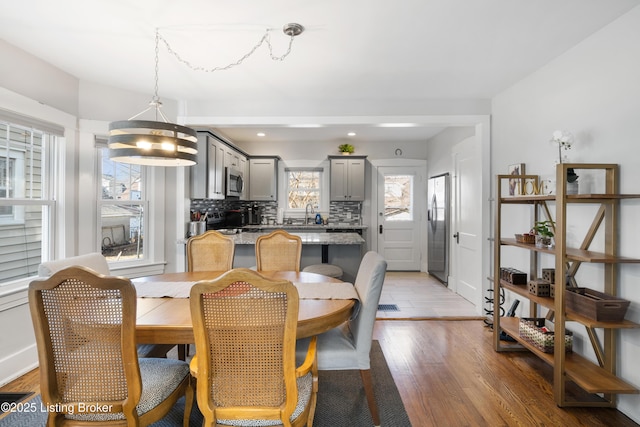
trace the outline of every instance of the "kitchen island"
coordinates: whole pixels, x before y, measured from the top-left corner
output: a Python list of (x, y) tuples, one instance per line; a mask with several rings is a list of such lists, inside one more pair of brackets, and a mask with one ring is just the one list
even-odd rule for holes
[[(301, 270), (308, 265), (317, 264), (324, 261), (341, 267), (344, 273), (343, 281), (354, 282), (363, 253), (365, 239), (358, 233), (297, 232), (290, 234), (301, 237), (302, 243)], [(256, 265), (255, 252), (255, 243), (258, 236), (269, 234), (269, 232), (243, 232), (229, 235), (234, 239), (235, 247), (234, 267), (251, 267)]]
[[(318, 264), (323, 261), (341, 267), (344, 273), (343, 281), (354, 282), (364, 250), (366, 241), (360, 234), (352, 232), (329, 233), (322, 231), (320, 232), (293, 232), (289, 234), (298, 235), (302, 241), (301, 270), (308, 265)], [(247, 267), (245, 268), (255, 267), (256, 263), (255, 252), (255, 242), (259, 236), (268, 234), (273, 230), (266, 230), (262, 232), (241, 232), (230, 234), (222, 232), (234, 240), (235, 244), (234, 268)]]

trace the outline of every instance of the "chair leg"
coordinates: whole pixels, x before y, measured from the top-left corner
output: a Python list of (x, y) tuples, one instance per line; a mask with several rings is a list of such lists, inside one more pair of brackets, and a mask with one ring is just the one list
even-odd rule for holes
[(180, 344), (176, 347), (178, 348), (178, 359), (184, 361), (185, 361), (189, 354), (189, 344)]
[(195, 398), (195, 385), (196, 387), (195, 378), (190, 376), (189, 383), (185, 392), (185, 411), (183, 419), (183, 427), (189, 427), (190, 423), (190, 417), (194, 402)]
[(374, 392), (371, 372), (368, 368), (367, 370), (360, 370), (361, 376), (363, 383), (368, 404), (375, 427), (376, 426), (380, 426), (380, 418)]

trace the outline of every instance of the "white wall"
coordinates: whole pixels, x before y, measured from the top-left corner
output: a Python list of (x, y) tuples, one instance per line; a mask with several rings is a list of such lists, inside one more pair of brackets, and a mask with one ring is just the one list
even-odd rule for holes
[[(550, 63), (494, 98), (492, 109), (492, 174), (507, 173), (508, 164), (526, 163), (526, 172), (548, 177), (553, 174), (558, 149), (549, 142), (554, 129), (565, 129), (573, 133), (576, 138), (574, 148), (568, 152), (570, 162), (620, 163), (620, 191), (626, 193), (640, 193), (640, 150), (637, 145), (640, 134), (640, 22), (640, 6), (631, 11)], [(640, 368), (636, 360), (640, 352), (640, 329), (624, 329), (619, 332), (618, 372), (628, 382), (640, 388)], [(640, 246), (636, 243), (640, 237), (640, 200), (630, 200), (621, 202), (620, 255), (640, 259)], [(619, 269), (619, 295), (632, 301), (626, 318), (640, 323), (640, 264), (623, 264)], [(592, 212), (585, 212), (590, 208), (579, 208), (568, 213), (577, 224), (569, 230), (568, 244), (578, 245), (585, 226), (592, 220)], [(640, 397), (636, 395), (621, 395), (618, 408), (638, 423), (640, 420)], [(597, 289), (598, 277), (602, 277), (602, 265), (582, 267), (577, 281)], [(577, 348), (591, 358), (590, 345), (584, 335), (584, 329), (571, 324), (570, 329), (576, 333)], [(527, 220), (514, 220), (513, 230), (527, 231)], [(584, 187), (597, 187), (599, 183), (585, 179)], [(514, 257), (509, 260), (514, 263), (525, 262), (522, 258)]]
[(64, 112), (77, 116), (78, 112), (78, 104), (79, 86), (76, 78), (4, 41), (0, 40), (0, 83), (0, 87), (8, 88), (15, 92), (23, 95), (44, 105), (50, 106)]
[(475, 129), (472, 127), (450, 127), (429, 139), (427, 146), (428, 172), (428, 177), (442, 174), (448, 172), (453, 174), (453, 166), (452, 147), (463, 140), (475, 135)]

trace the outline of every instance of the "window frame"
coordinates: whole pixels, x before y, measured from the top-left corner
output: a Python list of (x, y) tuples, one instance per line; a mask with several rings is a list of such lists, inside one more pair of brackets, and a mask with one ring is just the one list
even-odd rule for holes
[(285, 192), (286, 198), (285, 197), (286, 202), (285, 211), (290, 212), (300, 212), (305, 211), (306, 207), (292, 208), (289, 205), (289, 200), (290, 192), (298, 189), (292, 189), (289, 184), (290, 184), (289, 174), (297, 172), (304, 172), (319, 173), (318, 181), (319, 185), (317, 188), (308, 188), (307, 190), (313, 191), (317, 191), (318, 195), (318, 204), (313, 206), (314, 209), (319, 209), (320, 206), (322, 206), (323, 196), (323, 188), (322, 181), (324, 173), (323, 169), (315, 168), (285, 168), (285, 184), (286, 188)]
[[(0, 227), (19, 227), (27, 223), (27, 207), (41, 208), (39, 222), (40, 234), (38, 242), (39, 246), (39, 258), (38, 263), (49, 260), (54, 250), (54, 241), (58, 237), (55, 225), (57, 214), (57, 182), (64, 181), (64, 170), (59, 167), (64, 138), (61, 130), (56, 127), (30, 119), (25, 123), (21, 116), (8, 112), (2, 112), (0, 116), (0, 123), (4, 126), (2, 138), (10, 138), (10, 133), (17, 129), (30, 134), (30, 142), (24, 142), (24, 147), (11, 147), (11, 144), (5, 145), (0, 145), (0, 157), (17, 160), (13, 173), (16, 184), (14, 197), (0, 197), (0, 206), (8, 206), (13, 207), (13, 212), (0, 220)], [(31, 268), (32, 263), (26, 263), (25, 268), (25, 277), (19, 277), (0, 281), (0, 289), (12, 289), (16, 286), (27, 282), (37, 276), (37, 267)], [(30, 163), (35, 161), (33, 142), (34, 135), (39, 135), (40, 145), (39, 159), (36, 165), (40, 172), (37, 176), (33, 174), (34, 168), (34, 163), (27, 164), (27, 152), (31, 151)], [(27, 257), (36, 260), (38, 256), (32, 254), (35, 249), (33, 245), (37, 241), (29, 241), (24, 250), (31, 254)], [(33, 193), (35, 185), (31, 184), (27, 185), (27, 181), (39, 184), (39, 195), (34, 198)], [(24, 175), (24, 179), (17, 178)], [(27, 187), (31, 188), (28, 193)]]
[(104, 206), (123, 206), (140, 207), (143, 213), (142, 218), (143, 230), (143, 251), (141, 257), (121, 260), (108, 258), (110, 269), (143, 265), (151, 263), (153, 259), (150, 239), (144, 236), (151, 236), (150, 228), (151, 220), (150, 213), (149, 176), (149, 168), (146, 166), (140, 166), (140, 175), (139, 184), (142, 189), (140, 199), (133, 200), (129, 199), (107, 199), (103, 198), (103, 159), (105, 155), (108, 158), (107, 138), (96, 138), (95, 148), (96, 152), (96, 231), (96, 252), (103, 253), (102, 245), (104, 240), (102, 211)]
[(311, 170), (320, 172), (320, 202), (318, 207), (314, 207), (315, 213), (329, 213), (330, 185), (330, 164), (328, 160), (319, 161), (299, 160), (278, 161), (279, 175), (278, 180), (279, 184), (278, 193), (278, 206), (282, 208), (285, 216), (292, 217), (304, 217), (305, 213), (305, 208), (288, 208), (288, 191), (289, 189), (287, 169), (302, 170)]

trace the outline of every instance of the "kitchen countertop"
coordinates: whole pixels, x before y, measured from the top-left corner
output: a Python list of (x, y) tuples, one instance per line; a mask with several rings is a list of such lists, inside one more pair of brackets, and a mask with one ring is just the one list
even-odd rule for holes
[[(321, 232), (310, 232), (290, 233), (301, 237), (302, 245), (361, 245), (365, 243), (364, 237), (357, 233), (327, 233), (323, 231)], [(235, 234), (225, 234), (233, 239), (236, 245), (255, 245), (256, 240), (259, 236), (269, 234), (268, 232), (242, 232)], [(188, 238), (178, 243), (186, 244)]]
[[(290, 233), (300, 237), (303, 245), (360, 245), (365, 243), (364, 238), (357, 233), (329, 233), (321, 232), (317, 233), (311, 232), (303, 232), (299, 233)], [(241, 232), (243, 233), (233, 234), (228, 236), (233, 238), (236, 245), (254, 245), (258, 237), (269, 233)]]
[(369, 227), (361, 225), (355, 225), (344, 223), (335, 223), (326, 225), (308, 224), (296, 224), (264, 225), (247, 225), (243, 227), (243, 229), (252, 230), (272, 230), (276, 229), (293, 230), (323, 230), (330, 229), (361, 230), (365, 230)]

